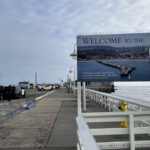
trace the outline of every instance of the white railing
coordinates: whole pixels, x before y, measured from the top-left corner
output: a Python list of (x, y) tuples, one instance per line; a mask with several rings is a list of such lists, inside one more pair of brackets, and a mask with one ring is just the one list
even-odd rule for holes
[[(120, 96), (116, 96), (109, 94), (101, 92), (88, 89), (86, 89), (86, 97), (91, 100), (104, 107), (107, 108), (108, 112), (97, 112), (83, 113), (81, 106), (81, 86), (79, 90), (78, 88), (78, 114), (81, 114), (84, 118), (87, 123), (88, 126), (89, 123), (96, 124), (103, 123), (105, 124), (104, 128), (100, 127), (99, 129), (97, 125), (95, 126), (98, 128), (91, 128), (93, 129), (88, 128), (93, 136), (110, 136), (108, 137), (119, 135), (124, 135), (129, 136), (128, 140), (121, 141), (120, 142), (118, 138), (118, 141), (111, 141), (101, 142), (97, 141), (97, 147), (98, 145), (100, 149), (115, 149), (115, 150), (123, 148), (128, 148), (131, 150), (135, 150), (135, 148), (142, 148), (146, 147), (150, 148), (150, 142), (149, 138), (143, 140), (142, 137), (147, 137), (143, 134), (150, 135), (150, 102), (143, 101), (136, 99), (125, 97)], [(84, 139), (89, 139), (91, 135), (85, 133), (83, 133), (87, 135), (81, 138), (81, 130), (78, 130), (78, 138), (79, 140), (78, 149), (85, 149), (86, 146), (91, 143), (86, 140), (85, 140), (84, 145), (82, 140)], [(127, 112), (122, 112), (118, 109), (119, 103), (124, 100), (127, 104)], [(121, 128), (120, 125), (121, 121), (127, 121), (128, 125), (129, 125), (128, 128)], [(140, 135), (142, 134), (140, 137), (140, 141), (136, 141), (135, 138), (135, 134), (139, 134)], [(117, 122), (118, 128), (117, 126), (113, 126), (112, 122), (116, 124)], [(90, 149), (94, 150), (96, 149), (92, 148)], [(109, 112), (109, 111), (113, 111), (114, 112)]]
[(99, 150), (99, 149), (94, 138), (91, 133), (82, 115), (79, 115), (76, 119), (78, 129), (77, 132), (78, 138), (78, 142), (77, 146), (78, 150)]
[[(135, 124), (136, 121), (140, 121), (145, 120), (145, 121), (150, 120), (150, 112), (100, 112), (98, 113), (83, 113), (84, 118), (87, 123), (100, 123), (104, 122), (105, 124), (105, 128), (95, 128), (90, 129), (91, 132), (93, 136), (102, 136), (107, 135), (111, 136), (116, 135), (129, 135), (129, 141), (117, 141), (111, 142), (113, 141), (101, 142), (97, 142), (97, 146), (98, 145), (100, 149), (113, 149), (130, 148), (130, 150), (135, 150), (135, 148), (139, 148), (150, 147), (150, 140), (145, 140), (135, 141), (135, 134), (150, 134), (150, 127), (136, 127)], [(111, 122), (118, 122), (120, 123), (122, 121), (127, 121), (129, 125), (129, 127), (127, 128), (118, 128), (116, 127), (106, 128)]]
[(91, 100), (95, 101), (95, 102), (100, 104), (106, 108), (108, 108), (109, 111), (119, 111), (118, 106), (119, 106), (119, 102), (124, 101), (127, 103), (127, 110), (130, 111), (144, 111), (142, 110), (146, 111), (150, 111), (150, 102), (140, 100), (126, 97), (120, 96), (116, 96), (109, 94), (101, 92), (88, 89), (86, 89), (86, 96)]

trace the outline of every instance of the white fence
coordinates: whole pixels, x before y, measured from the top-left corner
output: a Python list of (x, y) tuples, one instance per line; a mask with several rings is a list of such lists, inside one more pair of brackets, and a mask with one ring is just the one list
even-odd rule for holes
[(127, 121), (129, 125), (129, 127), (127, 128), (116, 127), (106, 128), (94, 128), (90, 129), (91, 132), (93, 136), (97, 136), (110, 135), (110, 136), (117, 135), (129, 135), (129, 141), (120, 141), (110, 142), (112, 141), (104, 142), (97, 143), (97, 144), (100, 148), (101, 149), (113, 149), (130, 148), (130, 150), (135, 150), (135, 148), (139, 148), (150, 147), (150, 140), (147, 140), (135, 141), (135, 134), (150, 134), (150, 128), (149, 126), (145, 127), (136, 127), (135, 124), (136, 121), (141, 121), (146, 120), (144, 121), (150, 120), (150, 112), (102, 112), (98, 113), (83, 113), (84, 118), (87, 123), (100, 123), (105, 122), (103, 123), (108, 124), (112, 122), (120, 123), (122, 121)]
[[(81, 100), (80, 95), (81, 97), (81, 92), (78, 91), (78, 114), (82, 114), (84, 118), (87, 123), (87, 124), (92, 123), (100, 123), (102, 122), (106, 124), (107, 123), (111, 123), (111, 122), (115, 123), (119, 123), (122, 121), (127, 121), (129, 126), (128, 128), (114, 127), (116, 128), (110, 127), (112, 128), (94, 128), (90, 129), (90, 133), (94, 136), (104, 136), (127, 135), (129, 136), (129, 140), (123, 141), (117, 141), (111, 142), (113, 141), (101, 142), (97, 142), (97, 147), (98, 145), (100, 149), (120, 149), (127, 148), (131, 150), (135, 150), (135, 148), (140, 148), (149, 147), (150, 149), (150, 140), (144, 140), (136, 141), (135, 139), (135, 135), (139, 135), (148, 134), (150, 135), (150, 122), (149, 124), (150, 118), (150, 103), (148, 102), (142, 101), (135, 99), (125, 97), (115, 96), (105, 93), (92, 90), (88, 89), (86, 89), (86, 97), (100, 105), (108, 109), (108, 111), (114, 111), (112, 112), (100, 112), (92, 113), (94, 112), (88, 113), (83, 113), (81, 107)], [(119, 102), (124, 101), (127, 103), (127, 112), (120, 112), (119, 108), (118, 110)], [(83, 148), (80, 149), (85, 149), (85, 145), (84, 147), (82, 143), (80, 143), (83, 139), (79, 141), (79, 145)], [(78, 132), (78, 137), (81, 139), (81, 135), (80, 137)], [(85, 138), (84, 135), (82, 138)], [(87, 136), (86, 139), (88, 138)], [(96, 149), (91, 149), (94, 150)]]
[(119, 106), (119, 102), (124, 101), (127, 103), (127, 107), (128, 111), (150, 111), (150, 102), (143, 101), (136, 99), (126, 97), (116, 96), (109, 94), (105, 93), (92, 90), (88, 89), (86, 89), (86, 96), (91, 100), (95, 101), (95, 102), (100, 104), (106, 108), (108, 108), (109, 111), (119, 111), (118, 106)]
[(90, 131), (82, 115), (80, 115), (76, 118), (78, 130), (77, 131), (78, 138), (78, 142), (77, 146), (78, 150), (99, 150), (95, 140)]

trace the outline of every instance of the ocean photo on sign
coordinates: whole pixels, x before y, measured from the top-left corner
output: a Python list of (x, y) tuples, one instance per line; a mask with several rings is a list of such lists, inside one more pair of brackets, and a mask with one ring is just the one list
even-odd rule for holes
[(91, 81), (95, 82), (98, 81), (103, 82), (110, 81), (108, 82), (115, 81), (150, 81), (150, 42), (149, 44), (150, 38), (150, 34), (124, 34), (122, 35), (112, 35), (80, 36), (77, 37), (77, 57), (78, 77), (78, 81)]

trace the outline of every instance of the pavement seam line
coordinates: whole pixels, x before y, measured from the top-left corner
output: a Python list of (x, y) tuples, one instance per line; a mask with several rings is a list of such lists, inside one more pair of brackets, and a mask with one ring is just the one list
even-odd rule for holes
[(60, 109), (59, 110), (56, 117), (52, 126), (52, 128), (47, 141), (45, 147), (46, 148), (50, 148), (48, 147), (47, 146), (49, 141), (53, 130), (57, 119), (61, 109), (62, 105), (62, 102), (64, 101), (61, 101)]

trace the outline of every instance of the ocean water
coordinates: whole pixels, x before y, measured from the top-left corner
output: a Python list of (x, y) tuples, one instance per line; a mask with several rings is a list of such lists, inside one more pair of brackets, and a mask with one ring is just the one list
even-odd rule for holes
[(115, 90), (116, 89), (114, 93), (111, 94), (114, 95), (126, 97), (135, 99), (136, 102), (136, 99), (144, 101), (150, 102), (150, 86), (115, 86)]
[[(78, 62), (78, 80), (81, 81), (91, 81), (95, 82), (100, 81), (98, 82), (113, 81), (150, 81), (150, 64), (149, 60), (110, 60), (106, 62), (109, 62), (115, 64), (136, 67), (136, 69), (135, 69), (130, 73), (130, 77), (126, 76), (127, 77), (121, 77), (120, 74), (120, 70), (116, 68), (109, 66), (93, 61)], [(88, 79), (87, 77), (88, 74)]]

